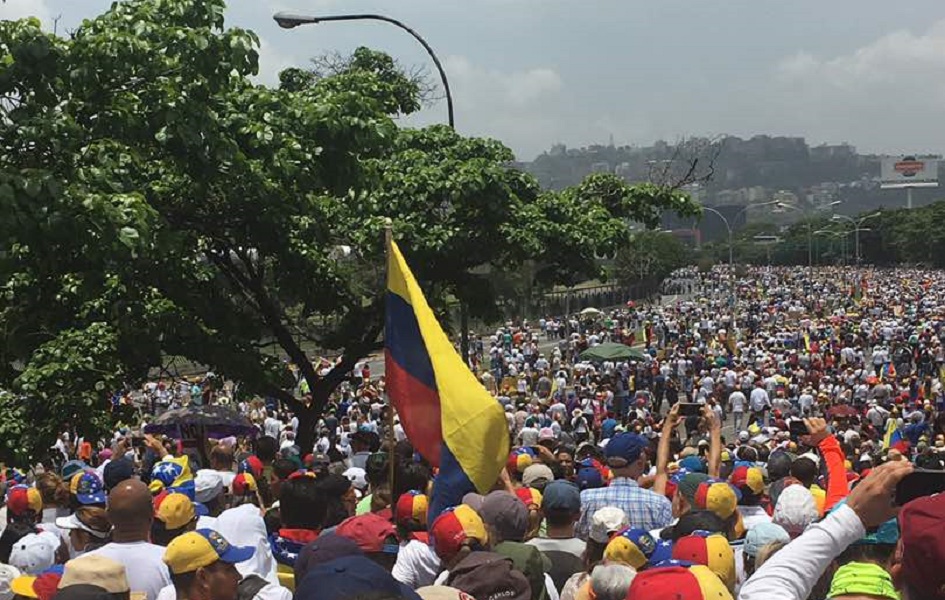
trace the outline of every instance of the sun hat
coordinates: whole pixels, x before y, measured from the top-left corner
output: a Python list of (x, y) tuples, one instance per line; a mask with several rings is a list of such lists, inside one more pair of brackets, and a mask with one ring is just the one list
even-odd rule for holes
[(81, 530), (86, 532), (97, 538), (103, 539), (109, 536), (110, 531), (100, 531), (95, 529), (90, 525), (82, 521), (80, 516), (81, 512), (77, 512), (68, 516), (56, 518), (55, 523), (56, 527), (62, 530)]

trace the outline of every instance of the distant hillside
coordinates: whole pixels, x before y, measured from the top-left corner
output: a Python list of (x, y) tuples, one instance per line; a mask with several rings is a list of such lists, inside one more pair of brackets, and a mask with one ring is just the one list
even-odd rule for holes
[[(809, 147), (804, 138), (759, 135), (747, 140), (732, 136), (713, 141), (694, 140), (703, 148), (714, 142), (721, 145), (715, 164), (714, 177), (705, 184), (689, 190), (706, 205), (731, 207), (780, 200), (807, 210), (829, 206), (831, 202), (840, 201), (836, 208), (838, 212), (853, 214), (881, 206), (899, 207), (905, 204), (905, 191), (879, 190), (880, 156), (858, 154), (853, 146), (846, 144)], [(599, 171), (613, 172), (631, 182), (651, 180), (654, 170), (676, 156), (676, 146), (665, 142), (658, 142), (648, 147), (620, 147), (600, 145), (577, 149), (556, 145), (530, 163), (522, 163), (521, 167), (536, 176), (544, 186), (557, 189), (576, 184), (589, 173)], [(923, 205), (943, 196), (937, 189), (916, 189), (913, 197), (915, 206)], [(791, 222), (798, 218), (797, 210), (783, 219)]]

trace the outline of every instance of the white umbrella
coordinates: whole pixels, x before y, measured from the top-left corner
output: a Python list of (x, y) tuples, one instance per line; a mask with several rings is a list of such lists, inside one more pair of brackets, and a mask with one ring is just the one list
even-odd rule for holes
[(580, 314), (585, 316), (592, 315), (596, 315), (602, 313), (599, 309), (591, 307), (590, 307), (583, 309), (580, 313)]

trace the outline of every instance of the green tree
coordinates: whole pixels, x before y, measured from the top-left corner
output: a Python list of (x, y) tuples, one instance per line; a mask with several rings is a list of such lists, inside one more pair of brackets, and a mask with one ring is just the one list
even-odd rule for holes
[[(279, 90), (254, 84), (258, 41), (253, 33), (223, 26), (223, 0), (129, 0), (84, 23), (68, 40), (43, 32), (35, 20), (0, 23), (0, 199), (0, 285), (0, 387), (11, 391), (0, 398), (0, 420), (29, 418), (30, 436), (9, 432), (23, 448), (13, 459), (40, 456), (65, 421), (88, 437), (103, 433), (108, 421), (93, 413), (122, 382), (137, 384), (167, 355), (181, 356), (241, 382), (247, 391), (280, 399), (300, 416), (300, 444), (308, 446), (325, 403), (358, 359), (379, 347), (383, 321), (383, 219), (393, 218), (395, 234), (436, 310), (442, 311), (449, 297), (463, 298), (477, 315), (495, 310), (495, 292), (478, 273), (485, 267), (512, 270), (533, 256), (543, 259), (535, 279), (547, 285), (598, 271), (594, 255), (617, 246), (626, 236), (625, 218), (651, 223), (666, 209), (692, 215), (699, 210), (684, 194), (597, 176), (563, 193), (541, 192), (533, 178), (509, 167), (513, 154), (497, 141), (465, 138), (442, 126), (416, 130), (397, 128), (392, 117), (418, 108), (417, 90), (379, 53), (359, 49), (348, 68), (327, 77), (295, 70), (283, 74)], [(313, 366), (312, 346), (341, 355), (337, 365), (322, 377)], [(296, 398), (296, 381), (282, 357), (294, 363), (311, 391), (311, 399)], [(340, 245), (351, 247), (354, 260), (337, 260)]]
[(644, 231), (636, 234), (617, 252), (613, 268), (616, 279), (624, 286), (650, 280), (662, 280), (673, 271), (690, 263), (692, 258), (688, 248), (677, 238), (671, 234), (657, 231)]

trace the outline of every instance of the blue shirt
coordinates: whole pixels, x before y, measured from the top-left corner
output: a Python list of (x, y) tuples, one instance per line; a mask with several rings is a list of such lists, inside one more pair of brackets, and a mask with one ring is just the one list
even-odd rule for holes
[(589, 533), (592, 515), (598, 510), (605, 507), (613, 507), (621, 509), (627, 515), (630, 527), (641, 528), (649, 531), (666, 527), (672, 522), (672, 505), (669, 499), (652, 491), (640, 488), (634, 480), (624, 477), (618, 477), (613, 480), (608, 487), (581, 491), (581, 516), (576, 529), (578, 537), (586, 539)]

